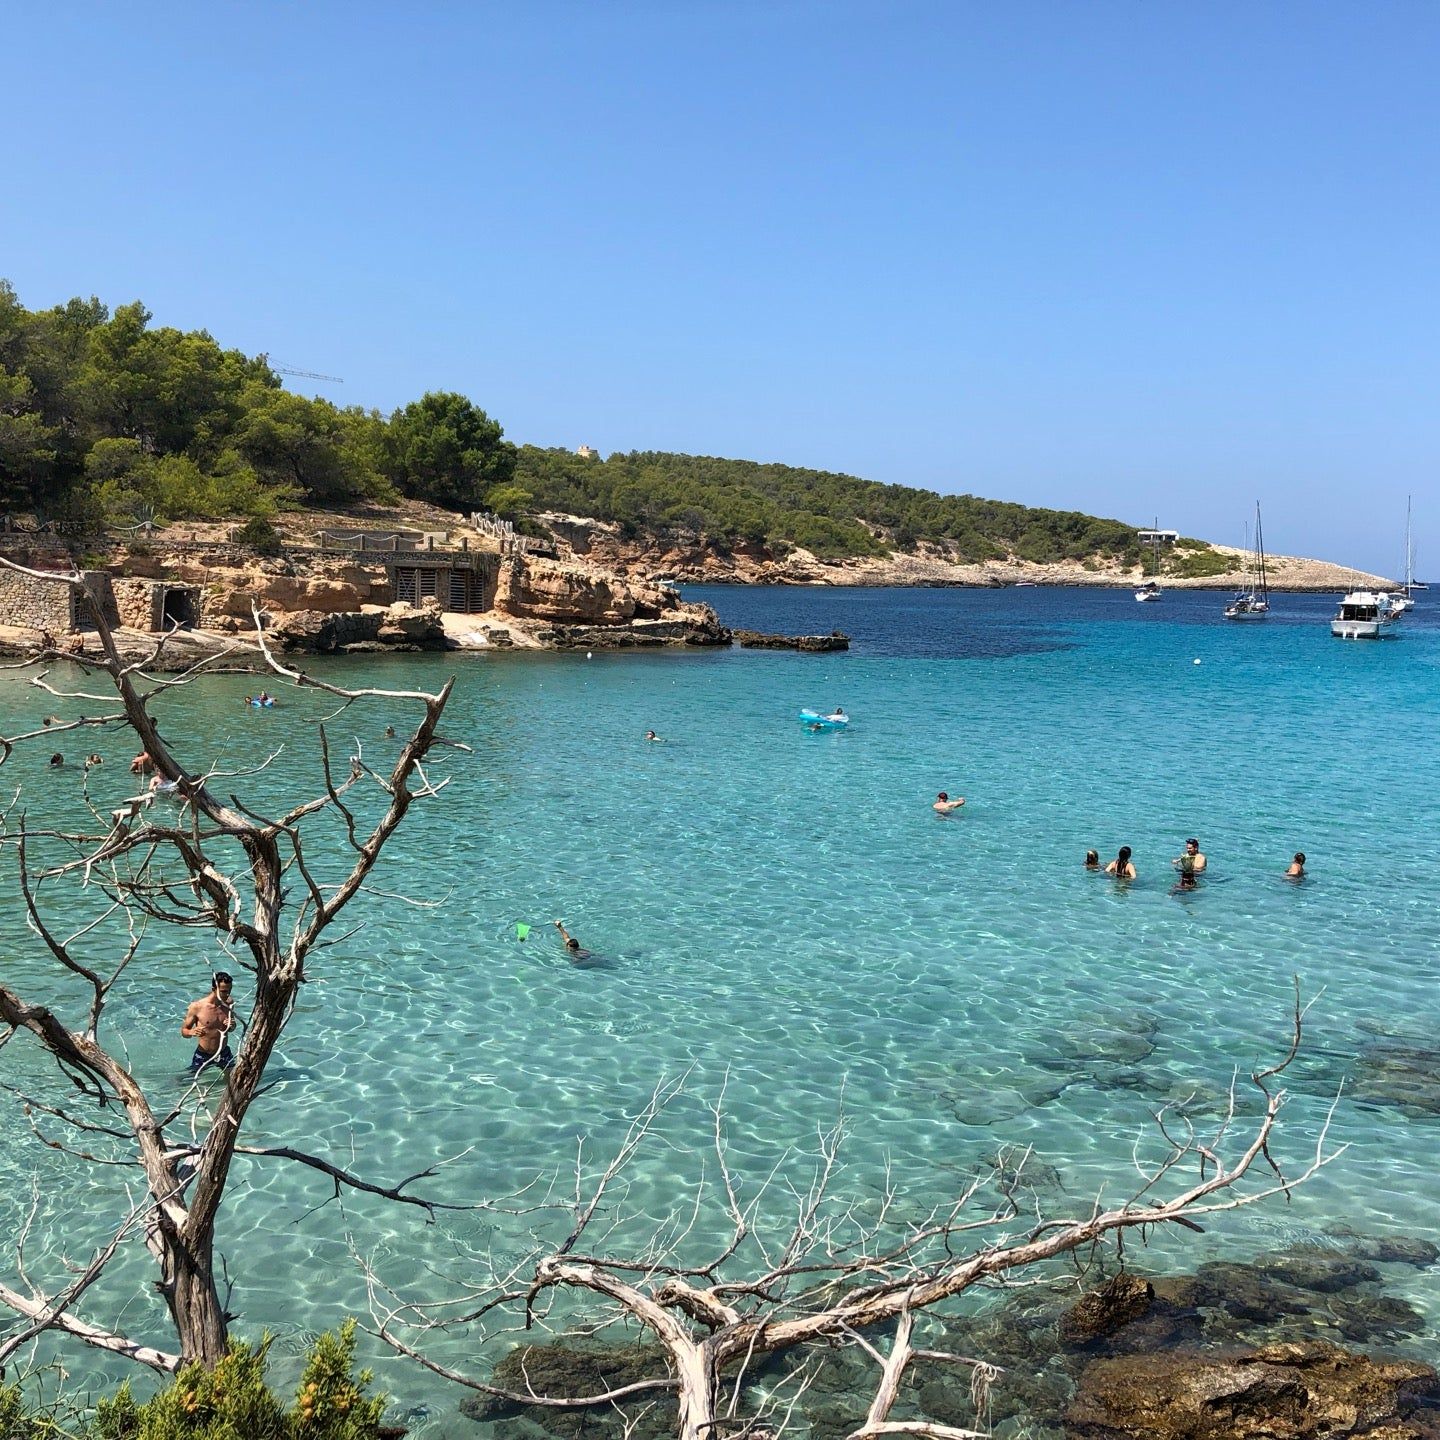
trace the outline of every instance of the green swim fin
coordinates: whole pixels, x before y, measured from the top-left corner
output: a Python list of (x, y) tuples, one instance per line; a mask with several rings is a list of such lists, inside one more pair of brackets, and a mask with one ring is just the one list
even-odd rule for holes
[(515, 930), (517, 940), (524, 941), (527, 937), (531, 929), (531, 925), (521, 922), (516, 922)]

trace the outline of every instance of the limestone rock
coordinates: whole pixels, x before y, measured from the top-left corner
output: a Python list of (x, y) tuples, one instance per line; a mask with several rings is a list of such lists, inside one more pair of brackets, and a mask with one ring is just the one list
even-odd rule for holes
[(1437, 1395), (1436, 1371), (1418, 1362), (1369, 1358), (1322, 1342), (1274, 1344), (1227, 1357), (1174, 1353), (1100, 1359), (1085, 1368), (1065, 1419), (1069, 1440), (1265, 1440), (1319, 1440), (1323, 1437), (1370, 1437), (1376, 1440), (1429, 1440), (1436, 1434), (1433, 1415), (1426, 1415), (1422, 1404)]
[(382, 616), (378, 613), (329, 614), (313, 610), (303, 610), (281, 615), (268, 630), (268, 638), (281, 649), (288, 652), (331, 653), (350, 645), (378, 639)]
[(375, 638), (385, 644), (396, 646), (412, 646), (424, 649), (446, 649), (451, 645), (444, 628), (438, 603), (428, 599), (417, 607), (404, 602), (396, 602), (383, 611)]
[(556, 621), (565, 624), (622, 625), (636, 617), (636, 595), (624, 579), (587, 565), (565, 563), (518, 555), (507, 556), (500, 566), (494, 610), (519, 617)]

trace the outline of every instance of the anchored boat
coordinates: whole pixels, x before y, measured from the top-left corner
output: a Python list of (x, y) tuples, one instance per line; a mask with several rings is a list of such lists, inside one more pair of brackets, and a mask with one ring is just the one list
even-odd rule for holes
[(1269, 616), (1268, 587), (1260, 507), (1257, 501), (1255, 528), (1255, 545), (1252, 553), (1250, 581), (1249, 586), (1238, 593), (1224, 610), (1224, 617), (1233, 620), (1263, 620)]
[(1370, 639), (1393, 638), (1396, 634), (1395, 625), (1399, 616), (1388, 593), (1381, 591), (1356, 590), (1343, 596), (1331, 624), (1331, 635), (1338, 638), (1357, 639), (1366, 638)]

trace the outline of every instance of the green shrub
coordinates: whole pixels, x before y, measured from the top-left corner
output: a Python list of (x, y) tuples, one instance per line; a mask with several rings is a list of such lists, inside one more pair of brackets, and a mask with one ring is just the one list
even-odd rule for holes
[(279, 556), (283, 550), (282, 539), (272, 523), (266, 517), (256, 516), (231, 532), (230, 539), (233, 544), (248, 546), (263, 556)]
[(294, 1403), (288, 1410), (265, 1384), (268, 1338), (255, 1348), (234, 1340), (213, 1372), (195, 1363), (180, 1370), (172, 1384), (140, 1405), (126, 1384), (113, 1398), (98, 1402), (90, 1440), (377, 1440), (386, 1397), (365, 1395), (373, 1377), (368, 1370), (353, 1374), (355, 1324), (348, 1320), (338, 1332), (321, 1335), (311, 1350)]
[(1165, 573), (1180, 578), (1206, 578), (1226, 573), (1234, 567), (1234, 560), (1207, 547), (1203, 550), (1195, 551), (1169, 557), (1165, 565)]

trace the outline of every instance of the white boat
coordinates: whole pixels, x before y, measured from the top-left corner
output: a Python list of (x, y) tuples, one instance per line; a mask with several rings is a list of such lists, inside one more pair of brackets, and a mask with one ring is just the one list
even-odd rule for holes
[[(1144, 581), (1134, 592), (1134, 597), (1137, 602), (1155, 602), (1162, 598), (1163, 593), (1157, 579), (1152, 577)], [(1157, 517), (1151, 534), (1154, 538), (1152, 544), (1155, 574), (1159, 572), (1159, 558), (1160, 534)]]
[(1382, 591), (1357, 590), (1346, 594), (1341, 600), (1331, 624), (1331, 635), (1338, 638), (1357, 639), (1366, 638), (1371, 639), (1392, 638), (1396, 635), (1395, 624), (1399, 617), (1394, 608), (1390, 595)]
[(1413, 573), (1413, 548), (1411, 532), (1411, 501), (1407, 496), (1407, 512), (1405, 558), (1405, 581), (1399, 592), (1389, 592), (1391, 605), (1398, 620), (1415, 606), (1414, 592), (1418, 589), (1425, 589), (1425, 586), (1416, 584)]
[(1268, 617), (1270, 607), (1268, 601), (1268, 583), (1259, 502), (1256, 503), (1255, 544), (1252, 554), (1250, 581), (1248, 588), (1241, 590), (1224, 609), (1224, 618), (1240, 621), (1262, 620)]

